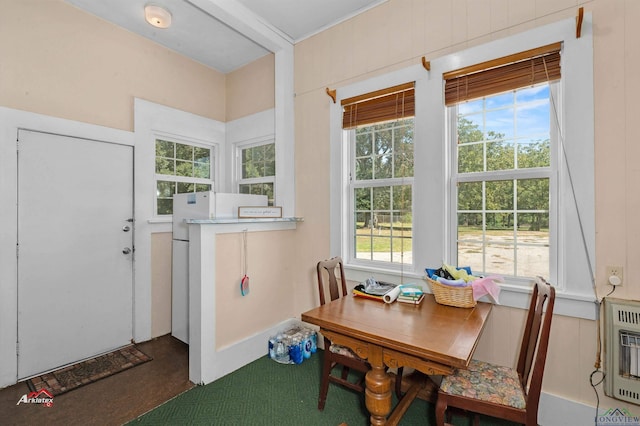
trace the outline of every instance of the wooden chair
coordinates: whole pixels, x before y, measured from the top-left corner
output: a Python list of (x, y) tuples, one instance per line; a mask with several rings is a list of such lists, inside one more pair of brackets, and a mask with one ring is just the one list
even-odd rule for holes
[[(358, 380), (354, 382), (348, 380), (350, 368), (365, 374), (371, 368), (368, 362), (358, 356), (346, 347), (334, 344), (326, 337), (324, 337), (324, 352), (323, 367), (318, 405), (318, 410), (324, 410), (329, 384), (332, 382), (360, 392), (364, 392), (364, 375)], [(317, 269), (320, 305), (326, 304), (325, 291), (329, 292), (330, 302), (348, 295), (342, 259), (338, 256), (334, 258), (318, 262)], [(396, 382), (395, 391), (400, 399), (401, 385), (402, 369), (399, 368)], [(331, 375), (332, 369), (342, 366), (341, 376)], [(340, 287), (337, 280), (336, 271), (339, 271)], [(325, 281), (325, 275), (329, 278)]]
[(517, 365), (515, 369), (472, 360), (468, 369), (457, 369), (452, 375), (443, 377), (438, 394), (436, 406), (436, 424), (440, 426), (445, 425), (445, 415), (449, 407), (475, 413), (475, 425), (479, 422), (478, 413), (528, 425), (537, 425), (537, 415), (555, 297), (555, 289), (539, 277), (535, 283), (526, 322)]

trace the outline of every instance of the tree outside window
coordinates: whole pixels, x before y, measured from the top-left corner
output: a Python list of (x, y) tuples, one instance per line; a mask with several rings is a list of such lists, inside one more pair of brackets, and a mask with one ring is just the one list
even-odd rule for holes
[(412, 250), (413, 233), (412, 228), (412, 197), (414, 158), (413, 144), (414, 118), (358, 127), (354, 131), (354, 156), (352, 177), (353, 211), (353, 246), (354, 258), (362, 260), (412, 264)]
[(156, 215), (171, 215), (173, 206), (173, 195), (177, 193), (184, 193), (208, 191), (213, 188), (213, 172), (212, 168), (213, 148), (200, 146), (186, 143), (160, 139), (156, 139), (155, 173), (156, 177)]

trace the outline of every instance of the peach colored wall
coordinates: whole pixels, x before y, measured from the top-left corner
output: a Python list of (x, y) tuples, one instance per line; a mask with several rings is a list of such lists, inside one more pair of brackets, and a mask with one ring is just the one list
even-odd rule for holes
[(297, 249), (294, 244), (296, 231), (269, 231), (247, 233), (247, 274), (250, 278), (250, 293), (242, 297), (240, 290), (240, 281), (244, 274), (243, 253), (243, 233), (223, 234), (217, 235), (216, 263), (217, 267), (216, 278), (216, 345), (218, 350), (251, 336), (294, 316), (294, 285), (293, 273)]
[(0, 68), (0, 102), (3, 106), (125, 130), (133, 130), (133, 98), (137, 97), (221, 121), (225, 120), (225, 79), (224, 75), (128, 31), (86, 13), (60, 0), (29, 0), (21, 1), (1, 0), (2, 12), (0, 16), (0, 31), (2, 64)]
[[(604, 273), (606, 265), (624, 266), (626, 281), (614, 294), (618, 297), (640, 299), (640, 287), (633, 278), (640, 274), (640, 247), (636, 244), (640, 231), (640, 222), (634, 219), (640, 207), (640, 192), (633, 186), (640, 182), (640, 151), (634, 119), (639, 116), (640, 83), (634, 77), (640, 67), (640, 50), (636, 47), (640, 36), (640, 2), (633, 0), (597, 0), (586, 2), (567, 0), (510, 1), (506, 0), (391, 0), (375, 8), (295, 45), (296, 139), (296, 214), (306, 219), (296, 233), (298, 281), (303, 282), (296, 294), (296, 312), (304, 312), (316, 303), (313, 267), (317, 260), (329, 256), (329, 98), (325, 93), (325, 87), (335, 88), (419, 63), (422, 56), (430, 59), (546, 24), (575, 16), (580, 5), (593, 14), (594, 46), (596, 244), (596, 280), (600, 299), (609, 292)], [(596, 322), (557, 315), (554, 320), (549, 358), (545, 376), (544, 391), (595, 407), (595, 396), (589, 384), (589, 374), (593, 371), (596, 349)], [(522, 323), (524, 311), (497, 306), (477, 351), (478, 358), (513, 365), (521, 331), (511, 325)], [(624, 407), (625, 403), (605, 397), (599, 385), (600, 407)]]
[(226, 121), (230, 121), (273, 108), (275, 105), (275, 57), (272, 53), (265, 56), (226, 75)]

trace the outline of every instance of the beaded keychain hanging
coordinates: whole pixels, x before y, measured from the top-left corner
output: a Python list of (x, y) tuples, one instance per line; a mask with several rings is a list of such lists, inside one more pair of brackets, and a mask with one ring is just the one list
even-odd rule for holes
[(241, 280), (240, 287), (241, 292), (242, 296), (246, 296), (250, 292), (249, 285), (249, 278), (247, 274), (248, 257), (247, 242), (247, 232), (246, 228), (243, 232), (243, 247), (242, 252), (243, 256), (243, 276)]

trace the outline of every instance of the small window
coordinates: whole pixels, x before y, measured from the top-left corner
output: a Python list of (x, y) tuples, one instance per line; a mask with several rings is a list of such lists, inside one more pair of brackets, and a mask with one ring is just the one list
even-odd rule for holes
[(275, 143), (271, 142), (267, 143), (246, 147), (240, 149), (240, 162), (238, 184), (238, 192), (243, 194), (266, 195), (268, 199), (268, 204), (273, 206), (275, 201), (274, 197), (275, 191)]
[(214, 187), (213, 174), (213, 148), (186, 143), (160, 139), (156, 139), (155, 146), (156, 155), (155, 160), (156, 192), (156, 215), (172, 215), (173, 194), (182, 193), (210, 191)]
[(361, 263), (383, 262), (393, 265), (413, 264), (413, 216), (412, 209), (414, 165), (414, 136), (415, 92), (413, 82), (343, 100), (343, 124), (345, 143), (349, 143), (351, 155), (350, 168), (350, 195), (351, 199), (349, 215), (352, 220), (350, 224), (350, 259)]
[(362, 127), (355, 129), (355, 156), (353, 167), (355, 178), (352, 182), (354, 205), (353, 220), (354, 237), (353, 252), (355, 259), (396, 263), (412, 263), (412, 194), (413, 172), (413, 129), (414, 119), (403, 120)]

